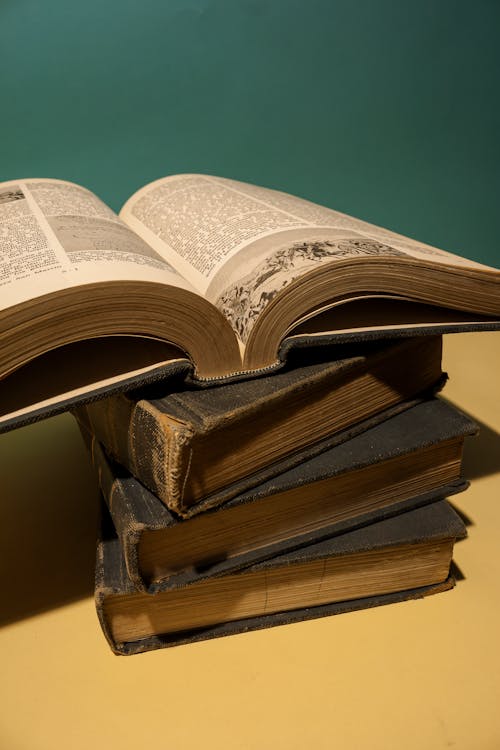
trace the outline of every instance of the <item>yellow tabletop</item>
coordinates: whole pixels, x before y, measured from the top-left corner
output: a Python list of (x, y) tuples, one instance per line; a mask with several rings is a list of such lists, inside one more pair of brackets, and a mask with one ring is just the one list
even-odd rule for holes
[(464, 470), (473, 486), (453, 502), (470, 519), (469, 538), (457, 545), (455, 559), (464, 576), (453, 591), (419, 600), (124, 658), (113, 656), (100, 630), (91, 598), (97, 499), (84, 448), (71, 417), (66, 415), (0, 437), (1, 498), (0, 551), (1, 606), (0, 617), (0, 750), (78, 750), (164, 748), (171, 750), (214, 748), (288, 749), (327, 748), (497, 750), (500, 746), (500, 401), (499, 397), (500, 333), (449, 335), (445, 341), (445, 366), (451, 377), (443, 395), (481, 423), (481, 435), (468, 443)]

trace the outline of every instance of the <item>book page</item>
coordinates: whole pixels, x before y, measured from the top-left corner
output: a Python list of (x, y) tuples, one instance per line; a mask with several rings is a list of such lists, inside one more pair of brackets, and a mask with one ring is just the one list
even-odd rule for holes
[[(120, 213), (120, 217), (163, 257), (171, 263), (212, 302), (216, 303), (222, 291), (240, 278), (242, 266), (247, 271), (260, 240), (276, 237), (264, 243), (268, 255), (272, 256), (275, 247), (282, 248), (282, 239), (293, 241), (293, 230), (298, 230), (296, 241), (303, 240), (305, 229), (333, 229), (332, 240), (337, 237), (337, 230), (346, 231), (358, 243), (353, 249), (353, 255), (372, 254), (376, 245), (381, 255), (385, 245), (410, 256), (470, 267), (485, 267), (476, 263), (440, 250), (303, 199), (273, 190), (243, 183), (233, 180), (205, 175), (185, 174), (160, 179), (141, 189), (128, 200)], [(329, 253), (328, 262), (334, 260), (333, 253)], [(362, 242), (367, 238), (376, 242), (372, 243)], [(347, 257), (345, 247), (341, 257)]]
[[(295, 215), (266, 201), (267, 195), (274, 192), (229, 180), (203, 175), (186, 175), (170, 176), (155, 182), (138, 191), (125, 205), (120, 213), (120, 217), (198, 288), (201, 293), (211, 299), (206, 291), (226, 262), (256, 240), (288, 229), (314, 226), (315, 222), (310, 218)], [(251, 189), (256, 195), (245, 192), (246, 188)], [(320, 212), (328, 210), (316, 207)]]
[(70, 287), (91, 283), (121, 280), (141, 280), (171, 284), (195, 291), (164, 258), (160, 256), (120, 220), (116, 214), (91, 192), (75, 184), (58, 180), (40, 179), (26, 179), (0, 184), (0, 310), (34, 298)]
[[(405, 256), (404, 252), (386, 244), (363, 236), (357, 232), (339, 229), (310, 227), (305, 229), (282, 232), (257, 241), (246, 247), (245, 253), (231, 258), (213, 281), (209, 290), (213, 303), (228, 319), (241, 340), (245, 345), (258, 317), (277, 294), (300, 277), (322, 265), (334, 263), (349, 257), (372, 256)], [(333, 303), (338, 306), (343, 300), (338, 300)]]

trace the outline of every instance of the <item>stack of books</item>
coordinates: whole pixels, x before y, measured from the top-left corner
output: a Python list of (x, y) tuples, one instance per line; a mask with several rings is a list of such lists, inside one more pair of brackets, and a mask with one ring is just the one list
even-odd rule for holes
[(331, 361), (320, 361), (260, 378), (205, 389), (189, 390), (178, 385), (159, 392), (115, 396), (75, 410), (87, 443), (106, 504), (97, 565), (96, 602), (101, 625), (115, 653), (126, 654), (419, 597), (452, 587), (450, 568), (454, 542), (465, 535), (464, 523), (444, 499), (468, 487), (460, 472), (464, 438), (477, 430), (472, 421), (435, 395), (446, 379), (441, 370), (441, 336), (425, 336), (397, 342), (364, 345), (359, 353)]
[(440, 366), (443, 333), (500, 329), (500, 272), (285, 193), (212, 176), (187, 174), (158, 179), (131, 196), (118, 216), (92, 192), (69, 182), (44, 179), (16, 180), (0, 184), (0, 217), (5, 225), (0, 250), (0, 432), (71, 408), (82, 426), (107, 507), (98, 552), (96, 600), (103, 629), (114, 651), (124, 654), (421, 596), (453, 586), (450, 568), (454, 541), (465, 534), (464, 524), (443, 498), (467, 488), (461, 473), (462, 441), (476, 430), (472, 422), (437, 397), (446, 379)]

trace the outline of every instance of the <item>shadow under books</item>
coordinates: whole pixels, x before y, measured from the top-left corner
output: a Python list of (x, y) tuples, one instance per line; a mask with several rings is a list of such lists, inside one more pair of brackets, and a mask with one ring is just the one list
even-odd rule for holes
[[(479, 433), (472, 438), (468, 438), (465, 442), (463, 458), (463, 475), (467, 480), (472, 480), (492, 475), (496, 473), (500, 472), (500, 434), (487, 425), (480, 421), (475, 417), (467, 413), (462, 407), (457, 407), (478, 425)], [(445, 398), (440, 397), (452, 406), (456, 406), (453, 402)]]
[(0, 436), (0, 585), (2, 593), (2, 604), (0, 608), (0, 626), (49, 610), (93, 594), (98, 502), (98, 495), (83, 444), (75, 421), (68, 414)]

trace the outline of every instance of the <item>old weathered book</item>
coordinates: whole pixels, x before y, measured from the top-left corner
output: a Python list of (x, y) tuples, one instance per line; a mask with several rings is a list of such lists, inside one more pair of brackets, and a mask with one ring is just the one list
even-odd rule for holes
[(227, 573), (302, 545), (353, 529), (464, 490), (469, 484), (461, 478), (461, 461), (464, 437), (476, 433), (476, 424), (443, 401), (432, 399), (415, 406), (394, 417), (268, 481), (215, 509), (186, 520), (179, 520), (148, 490), (107, 456), (98, 442), (83, 430), (99, 483), (121, 543), (128, 575), (137, 589), (155, 592)]
[(282, 470), (279, 461), (286, 460), (291, 465), (301, 462), (306, 448), (310, 453), (324, 451), (326, 441), (338, 441), (339, 432), (345, 440), (361, 428), (355, 426), (369, 418), (380, 421), (387, 409), (402, 407), (405, 401), (438, 386), (441, 381), (441, 336), (411, 339), (387, 345), (373, 343), (363, 355), (333, 362), (307, 366), (259, 379), (203, 390), (170, 393), (163, 398), (134, 400), (125, 394), (79, 408), (76, 416), (96, 435), (112, 456), (153, 492), (172, 510), (184, 517), (212, 505), (217, 505), (268, 477), (259, 473), (269, 467), (269, 477)]
[(98, 547), (96, 577), (96, 602), (99, 619), (109, 643), (116, 654), (129, 654), (343, 612), (424, 596), (451, 587), (450, 566), (455, 540), (467, 535), (463, 522), (445, 501), (440, 501), (341, 535), (321, 541), (257, 564), (239, 572), (151, 595), (135, 590), (127, 574), (120, 543), (109, 517), (103, 526), (102, 538)]
[(32, 178), (0, 184), (0, 282), (2, 289), (0, 307), (0, 411), (5, 429), (108, 389), (169, 374), (169, 364), (192, 367), (194, 379), (203, 382), (275, 370), (292, 344), (299, 347), (325, 335), (331, 340), (412, 335), (418, 333), (499, 328), (500, 309), (500, 272), (291, 195), (223, 178), (190, 174), (167, 177), (142, 188), (128, 200), (118, 216), (87, 189), (64, 181)]

